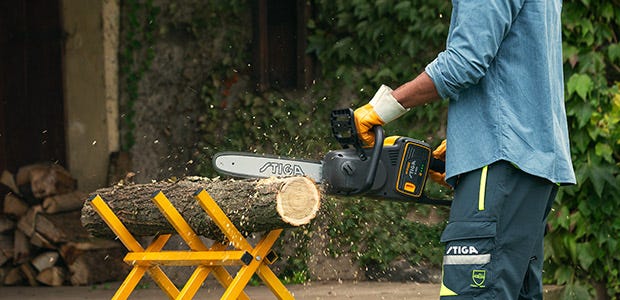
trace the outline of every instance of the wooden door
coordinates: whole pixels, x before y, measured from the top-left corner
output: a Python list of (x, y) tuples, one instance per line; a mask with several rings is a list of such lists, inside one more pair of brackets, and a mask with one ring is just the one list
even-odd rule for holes
[(63, 34), (61, 27), (59, 0), (2, 0), (0, 4), (0, 172), (6, 169), (15, 173), (19, 167), (32, 163), (46, 161), (56, 162), (62, 165), (66, 164), (65, 141), (65, 128), (63, 98), (62, 56)]
[(283, 89), (297, 88), (302, 89), (309, 86), (313, 78), (313, 61), (305, 52), (307, 47), (307, 23), (311, 13), (311, 3), (304, 0), (258, 0), (253, 2), (254, 36), (254, 74), (259, 90), (265, 90), (270, 88)]

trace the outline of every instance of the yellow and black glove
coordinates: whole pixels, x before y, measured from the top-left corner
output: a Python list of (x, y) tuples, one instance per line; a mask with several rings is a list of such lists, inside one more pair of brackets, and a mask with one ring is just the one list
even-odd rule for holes
[[(442, 173), (437, 172), (431, 169), (429, 169), (429, 175), (433, 181), (437, 182), (437, 183), (447, 187), (452, 188), (445, 180), (445, 171)], [(434, 150), (432, 154), (435, 159), (443, 161), (445, 164), (446, 148), (446, 140), (444, 139), (438, 147)]]
[(354, 115), (355, 122), (359, 137), (366, 145), (373, 146), (375, 137), (372, 128), (377, 125), (384, 125), (403, 115), (409, 109), (406, 109), (391, 95), (392, 89), (384, 85), (382, 85), (373, 97), (369, 103), (355, 110)]

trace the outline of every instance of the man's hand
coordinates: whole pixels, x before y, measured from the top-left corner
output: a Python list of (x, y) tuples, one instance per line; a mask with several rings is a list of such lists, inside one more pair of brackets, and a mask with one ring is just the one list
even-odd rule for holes
[(374, 145), (374, 133), (372, 130), (373, 127), (379, 125), (384, 125), (399, 117), (407, 111), (391, 94), (392, 89), (384, 85), (382, 85), (376, 93), (369, 103), (355, 110), (354, 115), (355, 122), (359, 138), (366, 144), (372, 146)]
[(379, 125), (383, 125), (385, 124), (376, 112), (373, 106), (369, 103), (353, 111), (354, 115), (355, 123), (357, 130), (359, 138), (366, 144), (371, 146), (374, 145), (374, 133), (372, 130), (373, 127)]
[[(445, 180), (445, 171), (444, 173), (440, 173), (429, 169), (429, 174), (432, 180), (442, 185), (447, 187), (452, 188)], [(446, 140), (443, 140), (439, 146), (432, 153), (434, 158), (445, 162), (446, 142)]]

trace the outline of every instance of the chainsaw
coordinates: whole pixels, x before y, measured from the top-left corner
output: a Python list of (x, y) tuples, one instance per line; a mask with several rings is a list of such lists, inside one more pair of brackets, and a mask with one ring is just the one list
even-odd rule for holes
[(213, 165), (218, 173), (235, 177), (248, 178), (258, 178), (300, 176), (306, 176), (318, 183), (324, 184), (326, 193), (334, 195), (362, 195), (374, 198), (437, 205), (451, 205), (451, 200), (431, 199), (424, 194), (429, 169), (443, 174), (445, 167), (445, 162), (433, 158), (431, 146), (426, 143), (409, 137), (393, 136), (386, 138), (382, 126), (374, 126), (375, 142), (373, 147), (365, 147), (358, 136), (354, 120), (353, 109), (332, 110), (330, 118), (332, 133), (343, 149), (329, 151), (321, 161), (316, 161), (240, 152), (223, 152), (213, 155)]

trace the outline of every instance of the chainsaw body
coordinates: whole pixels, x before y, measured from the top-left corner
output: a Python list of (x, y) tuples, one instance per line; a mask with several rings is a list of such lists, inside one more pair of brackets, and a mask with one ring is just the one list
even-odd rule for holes
[(438, 204), (449, 204), (450, 201), (431, 199), (427, 198), (423, 193), (430, 168), (440, 172), (444, 172), (444, 162), (432, 158), (432, 148), (426, 143), (412, 138), (395, 136), (384, 138), (383, 130), (379, 125), (373, 128), (375, 135), (375, 143), (372, 148), (363, 146), (357, 135), (352, 109), (334, 110), (331, 116), (331, 123), (334, 136), (345, 149), (329, 151), (323, 159), (323, 178), (326, 183), (326, 190), (328, 194), (345, 195), (363, 194), (370, 197), (385, 198), (394, 200)]
[[(323, 167), (323, 177), (327, 184), (327, 193), (344, 195), (365, 194), (387, 198), (405, 200), (404, 197), (421, 197), (427, 177), (431, 154), (430, 146), (420, 141), (404, 137), (398, 137), (393, 144), (382, 146), (381, 154), (377, 162), (374, 178), (371, 185), (365, 188), (364, 184), (372, 170), (371, 159), (361, 160), (357, 150), (352, 148), (330, 151), (325, 157)], [(372, 149), (363, 149), (365, 155), (370, 156)]]

